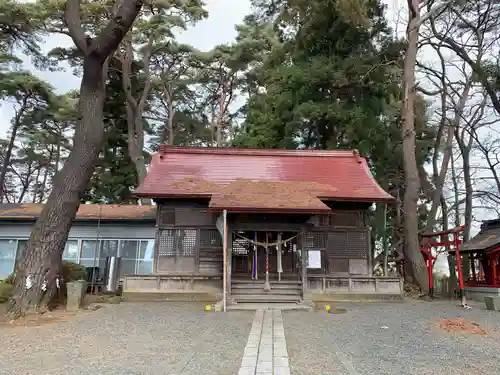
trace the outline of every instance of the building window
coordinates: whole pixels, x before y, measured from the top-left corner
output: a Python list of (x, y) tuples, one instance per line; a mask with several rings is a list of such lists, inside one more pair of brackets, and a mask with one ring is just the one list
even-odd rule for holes
[(154, 246), (154, 240), (150, 240), (146, 241), (140, 241), (139, 255), (136, 273), (139, 274), (151, 274), (153, 271)]
[[(102, 276), (106, 265), (106, 258), (109, 256), (117, 256), (121, 258), (120, 276), (136, 274), (151, 274), (153, 270), (154, 247), (155, 241), (151, 239), (143, 240), (121, 240), (115, 239), (93, 240), (87, 240), (69, 239), (66, 243), (64, 251), (62, 255), (63, 260), (80, 264), (86, 267), (99, 267)], [(15, 263), (22, 260), (28, 239), (0, 239), (0, 279), (7, 277), (14, 271)], [(181, 241), (182, 245), (189, 243), (189, 233), (188, 238)], [(187, 251), (189, 254), (189, 247)]]
[(120, 250), (119, 255), (121, 259), (120, 276), (139, 274), (151, 274), (153, 270), (154, 244), (154, 240), (145, 240), (141, 241), (137, 240), (120, 240)]
[(2, 239), (0, 242), (0, 279), (6, 278), (13, 272), (16, 259), (17, 241), (16, 239)]
[(77, 263), (78, 253), (78, 240), (68, 240), (66, 243), (64, 251), (62, 257), (63, 260), (72, 262)]
[(132, 274), (136, 274), (136, 266), (139, 241), (133, 240), (122, 240), (120, 244), (120, 255), (121, 259), (120, 272), (120, 276), (130, 275)]
[(79, 263), (87, 267), (97, 267), (99, 263), (99, 254), (98, 241), (94, 240), (83, 240), (81, 246), (80, 260)]
[(118, 251), (119, 241), (117, 240), (101, 240), (100, 243), (99, 261), (99, 265), (100, 269), (104, 271), (106, 267), (106, 258), (109, 257), (117, 257), (118, 255)]

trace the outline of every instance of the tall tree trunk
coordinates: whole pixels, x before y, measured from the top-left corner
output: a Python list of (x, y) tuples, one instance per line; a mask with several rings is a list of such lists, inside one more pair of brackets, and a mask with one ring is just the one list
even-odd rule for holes
[[(16, 284), (14, 294), (10, 306), (10, 313), (16, 317), (28, 311), (36, 310), (49, 302), (55, 292), (56, 278), (60, 275), (61, 257), (72, 223), (80, 204), (80, 199), (93, 172), (94, 163), (98, 156), (102, 146), (104, 129), (102, 120), (105, 97), (105, 84), (104, 80), (106, 67), (97, 59), (88, 56), (84, 62), (84, 71), (80, 90), (79, 111), (81, 117), (75, 131), (73, 150), (56, 179), (52, 190), (31, 235), (23, 256), (23, 262), (16, 268)], [(46, 286), (46, 291), (43, 290), (42, 285)]]
[(419, 228), (418, 201), (420, 193), (420, 184), (416, 158), (415, 109), (415, 71), (420, 17), (419, 0), (408, 0), (409, 10), (409, 20), (407, 32), (407, 40), (408, 44), (405, 57), (403, 77), (404, 93), (404, 99), (402, 113), (403, 160), (406, 186), (404, 197), (404, 212), (405, 244), (404, 251), (406, 263), (406, 274), (409, 282), (418, 284), (424, 292), (428, 292), (428, 283), (424, 261), (419, 249), (418, 232)]
[[(143, 50), (144, 55), (142, 60), (143, 64), (145, 83), (138, 99), (134, 98), (132, 87), (132, 64), (134, 60), (134, 52), (131, 39), (125, 40), (125, 52), (118, 56), (120, 60), (122, 68), (122, 80), (123, 88), (127, 97), (126, 106), (128, 130), (128, 145), (129, 155), (136, 168), (137, 178), (138, 185), (142, 183), (146, 177), (147, 171), (144, 155), (144, 121), (143, 114), (152, 85), (151, 75), (149, 70), (153, 41), (153, 36), (150, 36), (146, 45)], [(151, 198), (143, 198), (140, 200), (142, 204), (152, 204)]]
[(175, 136), (174, 129), (174, 121), (175, 111), (173, 103), (173, 99), (172, 95), (170, 91), (170, 88), (168, 89), (164, 86), (163, 91), (167, 105), (168, 110), (167, 108), (168, 117), (166, 122), (168, 137), (167, 144), (170, 145), (174, 145), (174, 141)]
[(32, 180), (32, 174), (34, 173), (33, 168), (33, 161), (29, 162), (27, 170), (25, 172), (25, 178), (21, 180), (22, 189), (19, 196), (18, 201), (18, 203), (22, 203), (26, 194), (29, 190)]
[(388, 276), (388, 261), (389, 251), (388, 244), (387, 223), (387, 203), (383, 203), (383, 236), (382, 243), (384, 256), (383, 261), (383, 274), (384, 276)]
[(39, 190), (39, 203), (43, 203), (44, 197), (45, 199), (45, 194), (47, 183), (49, 173), (53, 155), (53, 148), (51, 148), (47, 162), (46, 169), (45, 167), (44, 174), (42, 184)]
[(103, 110), (106, 94), (105, 80), (107, 75), (108, 59), (131, 27), (142, 7), (142, 2), (138, 0), (124, 0), (115, 4), (115, 11), (111, 19), (101, 33), (94, 38), (88, 38), (81, 25), (80, 5), (78, 0), (66, 0), (65, 22), (72, 38), (78, 48), (84, 55), (82, 80), (80, 89), (79, 116), (75, 132), (72, 150), (67, 161), (57, 176), (47, 202), (44, 206), (32, 232), (21, 261), (16, 267), (14, 293), (9, 305), (9, 312), (12, 317), (18, 317), (28, 311), (41, 309), (50, 301), (57, 291), (57, 280), (60, 274), (61, 259), (71, 226), (80, 204), (80, 199), (84, 193), (93, 172), (94, 166), (101, 150), (104, 136)]
[[(434, 174), (433, 172), (435, 188), (432, 199), (431, 207), (427, 222), (426, 231), (432, 231), (433, 228), (436, 221), (436, 216), (440, 203), (444, 185), (453, 151), (453, 144), (454, 136), (460, 124), (466, 103), (469, 98), (470, 89), (472, 88), (472, 83), (469, 79), (465, 84), (457, 106), (454, 110), (454, 117), (452, 121), (447, 121), (444, 117), (442, 122), (446, 121), (448, 123), (446, 127), (446, 142), (441, 165), (438, 172), (436, 161), (433, 162)], [(436, 145), (434, 152), (437, 155), (439, 151), (439, 145)], [(444, 128), (444, 122), (440, 125)]]
[(6, 153), (4, 157), (2, 168), (0, 175), (0, 203), (4, 202), (3, 201), (4, 195), (5, 182), (8, 169), (10, 165), (10, 161), (16, 138), (18, 129), (20, 125), (20, 121), (26, 109), (27, 101), (29, 98), (28, 94), (24, 98), (20, 108), (16, 113), (13, 123), (11, 135)]
[(37, 203), (38, 192), (39, 186), (39, 180), (41, 172), (42, 167), (40, 166), (39, 165), (35, 179), (35, 184), (34, 188), (33, 195), (32, 203)]
[[(457, 284), (457, 277), (455, 271), (455, 265), (456, 265), (454, 256), (449, 254), (450, 249), (451, 251), (450, 245), (448, 245), (445, 247), (450, 275), (448, 281), (448, 289), (450, 293), (447, 297), (451, 297), (453, 296), (452, 292)], [(445, 198), (443, 194), (441, 194), (441, 199), (442, 221), (442, 227), (444, 231), (448, 230), (449, 226), (449, 217), (448, 206), (446, 202)]]

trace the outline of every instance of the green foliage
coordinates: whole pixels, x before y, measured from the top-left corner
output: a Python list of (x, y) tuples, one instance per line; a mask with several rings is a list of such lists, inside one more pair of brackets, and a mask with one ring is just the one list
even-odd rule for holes
[(8, 301), (11, 296), (13, 292), (14, 287), (13, 283), (10, 282), (10, 280), (0, 280), (0, 303), (3, 303)]
[[(396, 196), (404, 194), (404, 175), (402, 161), (402, 140), (400, 126), (400, 113), (402, 96), (401, 81), (405, 43), (394, 38), (386, 24), (383, 7), (378, 0), (361, 1), (273, 1), (262, 0), (254, 2), (258, 13), (247, 18), (248, 28), (264, 30), (271, 21), (275, 31), (275, 42), (269, 45), (260, 64), (247, 77), (253, 89), (247, 104), (243, 109), (246, 117), (241, 127), (237, 130), (233, 145), (245, 147), (272, 148), (357, 149), (368, 159), (373, 172), (380, 185)], [(427, 124), (427, 105), (422, 99), (416, 103), (417, 153), (419, 165), (424, 164), (433, 145), (434, 131)], [(379, 209), (371, 215), (377, 241), (379, 244), (387, 233), (382, 219), (383, 211)], [(389, 208), (387, 226), (394, 236), (388, 242), (393, 245), (397, 240), (395, 210)]]
[(61, 270), (61, 275), (65, 283), (73, 281), (81, 280), (85, 280), (86, 276), (85, 270), (85, 266), (71, 262), (67, 261), (62, 261)]

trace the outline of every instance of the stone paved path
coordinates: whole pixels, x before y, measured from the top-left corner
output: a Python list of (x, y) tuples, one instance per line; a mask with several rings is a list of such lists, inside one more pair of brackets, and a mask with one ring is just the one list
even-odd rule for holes
[(238, 375), (290, 375), (288, 356), (281, 310), (259, 310), (256, 311), (250, 334), (245, 349)]

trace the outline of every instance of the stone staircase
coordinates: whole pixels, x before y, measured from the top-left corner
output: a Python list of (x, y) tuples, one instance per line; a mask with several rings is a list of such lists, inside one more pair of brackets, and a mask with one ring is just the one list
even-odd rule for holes
[(233, 279), (231, 282), (231, 301), (235, 304), (254, 304), (258, 303), (269, 304), (300, 304), (302, 301), (302, 287), (301, 282), (288, 280), (284, 281), (270, 281), (271, 289), (268, 291), (264, 290), (265, 280), (255, 280)]

